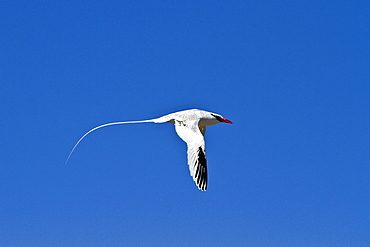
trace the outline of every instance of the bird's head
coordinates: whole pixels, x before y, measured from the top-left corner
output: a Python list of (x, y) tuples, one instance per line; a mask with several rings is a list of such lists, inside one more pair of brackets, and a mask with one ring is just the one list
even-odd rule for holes
[(228, 120), (229, 119), (224, 118), (220, 115), (215, 113), (210, 112), (201, 110), (197, 110), (197, 114), (200, 119), (198, 125), (201, 126), (209, 126), (217, 124), (223, 122), (232, 124), (232, 121)]
[(211, 115), (219, 122), (229, 123), (232, 124), (232, 121), (231, 121), (227, 119), (222, 117), (221, 115), (215, 114), (212, 113)]

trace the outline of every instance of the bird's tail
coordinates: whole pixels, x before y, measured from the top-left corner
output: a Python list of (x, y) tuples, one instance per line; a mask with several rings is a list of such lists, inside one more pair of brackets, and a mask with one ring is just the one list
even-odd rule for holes
[(152, 119), (148, 120), (134, 121), (118, 122), (114, 122), (101, 125), (94, 128), (85, 133), (77, 142), (74, 146), (69, 155), (65, 163), (66, 166), (72, 154), (78, 145), (87, 135), (96, 130), (107, 126), (123, 124), (132, 123), (142, 123), (151, 122), (158, 123), (163, 122), (158, 119)]

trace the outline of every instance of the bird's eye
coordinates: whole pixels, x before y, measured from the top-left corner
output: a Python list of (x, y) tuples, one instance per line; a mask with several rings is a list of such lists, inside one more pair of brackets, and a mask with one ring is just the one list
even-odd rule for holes
[(222, 118), (222, 117), (218, 115), (212, 114), (212, 116), (213, 116), (218, 120), (220, 121)]

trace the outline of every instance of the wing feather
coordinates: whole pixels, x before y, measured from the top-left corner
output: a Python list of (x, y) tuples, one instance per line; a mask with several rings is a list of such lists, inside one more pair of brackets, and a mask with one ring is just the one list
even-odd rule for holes
[(188, 162), (190, 173), (193, 179), (200, 190), (206, 190), (208, 178), (207, 177), (207, 169), (205, 149), (205, 144), (203, 136), (198, 126), (198, 121), (181, 121), (175, 120), (175, 127), (176, 131), (180, 138), (186, 142), (188, 150), (187, 149)]

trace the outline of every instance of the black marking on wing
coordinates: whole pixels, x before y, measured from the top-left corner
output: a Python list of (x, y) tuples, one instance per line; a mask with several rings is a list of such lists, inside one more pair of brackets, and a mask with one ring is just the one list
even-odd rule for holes
[(203, 151), (201, 147), (200, 146), (198, 150), (197, 169), (195, 175), (196, 183), (197, 185), (200, 189), (205, 191), (207, 188), (207, 165), (205, 153)]

